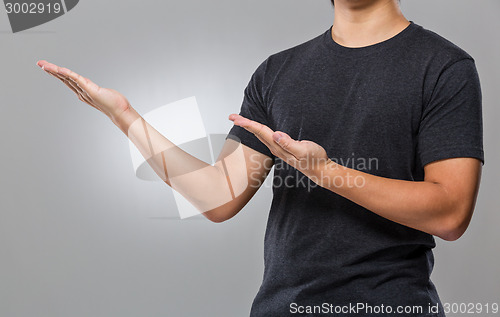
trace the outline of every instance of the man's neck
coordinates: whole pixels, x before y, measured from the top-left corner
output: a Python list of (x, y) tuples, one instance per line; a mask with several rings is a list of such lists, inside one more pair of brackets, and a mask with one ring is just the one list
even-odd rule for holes
[(372, 45), (386, 40), (396, 35), (408, 26), (409, 22), (403, 15), (396, 0), (335, 0), (335, 14), (332, 35), (334, 41), (343, 46), (350, 47), (362, 47)]

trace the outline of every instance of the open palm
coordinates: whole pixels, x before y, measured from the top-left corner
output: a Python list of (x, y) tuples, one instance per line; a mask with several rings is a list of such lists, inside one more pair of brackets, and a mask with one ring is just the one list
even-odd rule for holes
[(59, 79), (77, 95), (79, 99), (107, 115), (109, 117), (114, 121), (125, 111), (129, 109), (130, 105), (126, 97), (117, 91), (116, 90), (100, 87), (90, 80), (66, 68), (61, 67), (43, 60), (37, 62), (38, 66), (51, 75)]

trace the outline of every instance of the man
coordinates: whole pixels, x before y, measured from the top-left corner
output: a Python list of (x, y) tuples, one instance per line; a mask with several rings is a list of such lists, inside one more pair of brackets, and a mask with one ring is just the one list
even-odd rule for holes
[(433, 263), (434, 236), (447, 240), (456, 240), (464, 233), (471, 219), (479, 186), (483, 158), (480, 84), (473, 59), (466, 52), (434, 33), (406, 19), (401, 12), (397, 0), (336, 0), (334, 25), (325, 32), (310, 41), (270, 56), (258, 67), (246, 89), (240, 114), (229, 116), (235, 122), (216, 164), (212, 166), (200, 161), (179, 149), (145, 122), (130, 105), (125, 97), (113, 90), (102, 88), (69, 70), (44, 61), (37, 62), (47, 72), (60, 79), (84, 101), (106, 114), (136, 145), (161, 178), (191, 201), (210, 221), (221, 222), (233, 217), (255, 193), (274, 164), (273, 198), (265, 238), (265, 271), (262, 285), (252, 305), (251, 316), (283, 316), (295, 313), (313, 315), (328, 313), (340, 315), (445, 316), (437, 292), (430, 279)]

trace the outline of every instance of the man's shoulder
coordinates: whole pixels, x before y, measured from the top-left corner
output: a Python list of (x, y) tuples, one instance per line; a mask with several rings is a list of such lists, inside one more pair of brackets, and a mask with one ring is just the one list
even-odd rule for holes
[(317, 51), (319, 46), (321, 45), (321, 40), (325, 33), (323, 33), (313, 38), (301, 43), (269, 55), (265, 62), (268, 69), (274, 69), (281, 68), (285, 64), (296, 61), (301, 60)]
[(318, 35), (313, 38), (301, 43), (295, 45), (277, 52), (271, 55), (271, 57), (278, 59), (280, 58), (284, 58), (291, 55), (302, 54), (315, 47), (319, 44), (324, 33)]
[(430, 59), (437, 64), (444, 66), (451, 64), (464, 59), (469, 59), (474, 60), (470, 54), (450, 40), (439, 34), (420, 25), (416, 25), (416, 30), (413, 35), (411, 44), (410, 45), (411, 49), (426, 59)]

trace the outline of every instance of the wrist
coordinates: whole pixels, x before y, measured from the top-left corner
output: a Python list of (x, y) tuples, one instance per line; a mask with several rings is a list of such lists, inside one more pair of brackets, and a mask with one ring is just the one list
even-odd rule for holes
[(315, 183), (324, 188), (324, 183), (330, 183), (326, 180), (336, 176), (333, 174), (340, 169), (340, 165), (331, 160), (328, 158), (322, 161), (317, 164), (314, 169), (312, 169), (310, 177)]
[(113, 123), (118, 127), (128, 136), (128, 131), (130, 127), (136, 120), (140, 118), (140, 115), (129, 105), (127, 108), (120, 113), (116, 115), (110, 117)]

